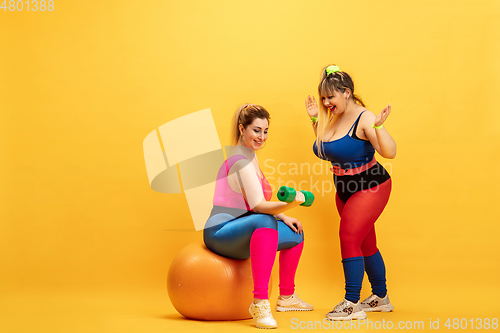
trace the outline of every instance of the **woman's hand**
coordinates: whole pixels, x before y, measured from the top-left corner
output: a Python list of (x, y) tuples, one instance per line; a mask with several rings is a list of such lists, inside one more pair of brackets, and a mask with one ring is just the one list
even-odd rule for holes
[(283, 222), (287, 225), (295, 232), (298, 234), (302, 234), (303, 230), (302, 225), (300, 221), (298, 221), (298, 219), (284, 215), (282, 217)]
[(300, 204), (304, 203), (305, 201), (305, 195), (300, 191), (296, 191), (296, 193), (294, 201)]
[(391, 159), (395, 158), (397, 149), (396, 144), (394, 140), (388, 132), (385, 126), (377, 129), (371, 128), (375, 126), (379, 127), (384, 124), (385, 121), (388, 117), (391, 111), (391, 106), (390, 104), (378, 115), (376, 115), (370, 111), (366, 112), (366, 116), (360, 121), (362, 122), (361, 126), (367, 138), (375, 149), (382, 157), (386, 158)]
[(374, 126), (377, 127), (382, 126), (385, 121), (388, 117), (391, 111), (391, 105), (389, 102), (389, 105), (385, 108), (384, 108), (382, 112), (376, 116), (374, 123)]
[(319, 112), (319, 109), (316, 101), (314, 96), (312, 97), (309, 95), (305, 102), (306, 109), (309, 116), (310, 117), (317, 117)]

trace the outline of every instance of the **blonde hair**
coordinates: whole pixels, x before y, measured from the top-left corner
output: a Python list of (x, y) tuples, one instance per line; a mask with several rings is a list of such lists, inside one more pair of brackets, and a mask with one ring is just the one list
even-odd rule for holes
[(320, 156), (324, 158), (324, 146), (323, 148), (324, 137), (326, 130), (332, 121), (333, 117), (329, 115), (329, 110), (322, 102), (322, 96), (331, 96), (336, 93), (344, 93), (348, 89), (350, 90), (351, 94), (349, 98), (353, 98), (354, 102), (365, 107), (364, 103), (360, 97), (354, 94), (354, 84), (351, 77), (347, 72), (339, 71), (327, 75), (326, 69), (329, 65), (323, 68), (321, 72), (318, 88), (319, 100), (318, 99), (319, 107), (316, 144)]
[(232, 123), (231, 137), (231, 141), (233, 145), (237, 145), (241, 137), (239, 126), (241, 123), (244, 128), (251, 124), (256, 118), (265, 119), (270, 123), (270, 116), (267, 110), (263, 107), (259, 105), (249, 104), (248, 103), (240, 106), (237, 110), (233, 116)]

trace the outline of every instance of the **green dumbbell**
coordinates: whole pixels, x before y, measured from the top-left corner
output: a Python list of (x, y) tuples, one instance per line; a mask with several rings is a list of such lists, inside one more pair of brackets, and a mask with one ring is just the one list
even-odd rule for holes
[[(289, 203), (293, 202), (295, 199), (296, 194), (296, 190), (292, 188), (285, 186), (281, 186), (277, 194), (279, 200), (282, 201)], [(301, 190), (305, 197), (305, 202), (301, 204), (301, 206), (310, 207), (313, 203), (315, 198), (314, 197), (313, 193), (312, 193), (308, 191)]]

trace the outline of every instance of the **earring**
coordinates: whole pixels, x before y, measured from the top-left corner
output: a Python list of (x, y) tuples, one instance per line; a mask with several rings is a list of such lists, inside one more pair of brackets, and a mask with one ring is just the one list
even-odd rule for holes
[(266, 140), (264, 143), (264, 145), (258, 150), (261, 150), (266, 146), (267, 142)]

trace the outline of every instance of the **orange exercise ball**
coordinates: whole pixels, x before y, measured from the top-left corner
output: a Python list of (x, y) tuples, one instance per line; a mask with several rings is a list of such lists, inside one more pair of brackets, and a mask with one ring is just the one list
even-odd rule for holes
[(250, 259), (240, 260), (223, 257), (212, 252), (201, 242), (196, 242), (188, 245), (179, 252), (172, 262), (168, 273), (167, 286), (170, 299), (174, 307), (179, 313), (188, 318), (202, 320), (239, 320), (252, 318), (248, 310), (253, 298), (253, 283)]

